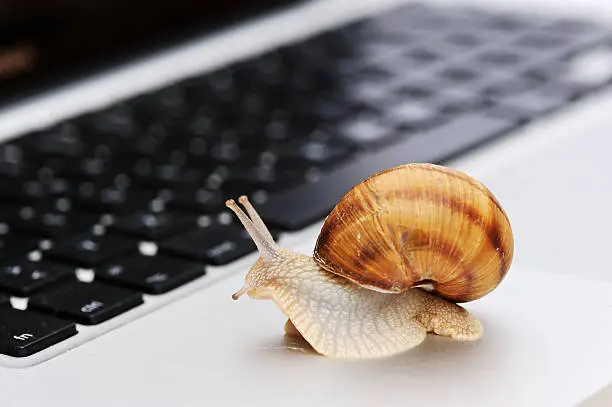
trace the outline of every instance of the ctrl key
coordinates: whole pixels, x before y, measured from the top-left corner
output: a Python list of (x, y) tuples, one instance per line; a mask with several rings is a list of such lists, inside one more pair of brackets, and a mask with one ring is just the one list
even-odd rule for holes
[(142, 295), (135, 291), (106, 285), (98, 282), (86, 283), (75, 281), (30, 298), (28, 308), (47, 314), (52, 314), (62, 318), (69, 319), (83, 325), (95, 325), (103, 322), (142, 304), (143, 300)]
[(24, 311), (15, 309), (5, 305), (0, 307), (0, 353), (11, 356), (18, 357), (26, 357), (49, 347), (77, 334), (76, 327), (74, 323), (50, 316), (42, 315), (29, 311)]

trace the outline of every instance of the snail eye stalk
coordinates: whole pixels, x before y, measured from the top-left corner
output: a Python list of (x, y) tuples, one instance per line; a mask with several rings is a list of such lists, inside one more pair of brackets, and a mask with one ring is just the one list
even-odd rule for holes
[(233, 211), (247, 231), (258, 249), (260, 255), (265, 262), (269, 262), (273, 260), (276, 255), (278, 248), (271, 234), (261, 218), (246, 196), (242, 195), (238, 200), (245, 208), (247, 212), (246, 214), (233, 199), (227, 200), (225, 204), (229, 209)]

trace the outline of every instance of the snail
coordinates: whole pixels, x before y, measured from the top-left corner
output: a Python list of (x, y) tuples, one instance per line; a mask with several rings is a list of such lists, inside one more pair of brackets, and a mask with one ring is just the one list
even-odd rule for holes
[(478, 299), (491, 292), (505, 279), (512, 261), (514, 249), (513, 235), (507, 214), (493, 194), (481, 182), (455, 169), (427, 162), (401, 165), (378, 172), (356, 185), (346, 193), (325, 219), (316, 242), (312, 257), (278, 247), (264, 223), (245, 195), (237, 199), (246, 212), (231, 198), (225, 204), (237, 216), (257, 246), (259, 257), (246, 275), (243, 287), (231, 297), (236, 300), (245, 293), (253, 299), (272, 299), (286, 316), (285, 334), (300, 335), (320, 354), (334, 358), (355, 359), (387, 357), (416, 347), (431, 333), (461, 341), (476, 341), (483, 335), (483, 325), (460, 304)]

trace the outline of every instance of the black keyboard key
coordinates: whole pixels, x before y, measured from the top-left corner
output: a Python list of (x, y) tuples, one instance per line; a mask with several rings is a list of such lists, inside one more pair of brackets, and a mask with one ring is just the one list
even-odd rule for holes
[(22, 209), (19, 216), (12, 224), (13, 228), (27, 234), (38, 236), (45, 238), (57, 238), (84, 231), (89, 227), (98, 222), (100, 217), (96, 215), (76, 213), (67, 213), (56, 210), (49, 211), (47, 207), (41, 210), (31, 207), (27, 207)]
[[(91, 178), (95, 179), (103, 175), (103, 174), (111, 172), (111, 166), (111, 162), (101, 157), (91, 157), (89, 158), (85, 158), (79, 162), (78, 166), (74, 168), (71, 174), (74, 178)], [(112, 168), (113, 172), (117, 173), (116, 168)], [(112, 163), (115, 167), (118, 163)]]
[(37, 203), (52, 198), (55, 194), (49, 189), (56, 185), (54, 181), (44, 182), (33, 180), (9, 179), (7, 180), (3, 180), (0, 184), (0, 196), (5, 202), (31, 204)]
[(77, 194), (74, 198), (74, 206), (85, 211), (99, 213), (124, 214), (128, 214), (146, 207), (147, 203), (154, 198), (154, 192), (149, 190), (132, 187), (121, 187), (110, 185), (100, 187), (92, 183), (85, 183), (80, 186)]
[(421, 103), (416, 103), (409, 100), (401, 101), (401, 100), (389, 107), (389, 110), (387, 116), (394, 125), (403, 129), (422, 129), (432, 125), (432, 124), (441, 120), (439, 114), (434, 107)]
[(141, 159), (135, 166), (134, 171), (135, 182), (141, 184), (147, 188), (188, 188), (201, 184), (205, 178), (201, 171), (180, 165), (166, 164), (157, 164), (145, 159)]
[(221, 192), (217, 190), (199, 189), (193, 190), (180, 190), (172, 192), (172, 197), (168, 203), (168, 208), (173, 210), (190, 212), (208, 214), (218, 213), (225, 209), (224, 205), (225, 201), (224, 197)]
[(444, 54), (443, 49), (435, 49), (438, 48), (443, 48), (443, 43), (438, 44), (425, 44), (414, 47), (404, 54), (404, 65), (412, 68), (421, 69), (430, 69), (434, 63), (443, 62), (445, 54)]
[(101, 180), (110, 181), (117, 175), (128, 171), (130, 167), (128, 162), (120, 162), (110, 159), (111, 150), (105, 146), (99, 146), (94, 153), (101, 156), (94, 155), (81, 158), (76, 161), (57, 161), (47, 160), (44, 165), (52, 169), (54, 174), (70, 180), (100, 182)]
[[(482, 90), (477, 87), (475, 88), (466, 87), (462, 88), (452, 88), (439, 92), (430, 100), (431, 106), (436, 108), (441, 114), (438, 118), (447, 118), (451, 115), (465, 113), (476, 110), (484, 106), (484, 101), (481, 95)], [(431, 123), (439, 124), (439, 120), (435, 119)]]
[[(319, 116), (322, 120), (333, 121), (345, 117), (349, 117), (355, 113), (361, 108), (367, 107), (374, 108), (388, 102), (394, 88), (387, 79), (381, 83), (362, 82), (356, 81), (355, 85), (346, 90), (348, 99), (353, 103), (352, 110), (342, 110), (338, 107), (336, 111), (332, 110), (335, 105), (328, 105), (327, 112), (325, 110), (321, 111), (321, 107), (318, 108)], [(387, 66), (388, 69), (392, 69), (392, 66)]]
[(25, 160), (23, 148), (15, 143), (8, 143), (0, 146), (0, 177), (7, 178), (16, 178), (26, 176), (32, 169), (28, 160)]
[(75, 323), (45, 315), (41, 315), (30, 311), (17, 310), (6, 306), (0, 308), (0, 353), (11, 356), (18, 357), (25, 357), (31, 355), (40, 351), (77, 334)]
[(10, 178), (8, 179), (3, 179), (0, 185), (0, 197), (5, 201), (11, 201), (11, 203), (16, 204), (14, 203), (29, 202), (33, 200), (28, 197), (24, 196), (23, 189), (23, 180)]
[(137, 156), (148, 157), (154, 156), (157, 153), (163, 151), (164, 147), (164, 144), (168, 138), (169, 134), (168, 129), (163, 125), (150, 121), (142, 123), (147, 123), (141, 134), (134, 138), (127, 146), (128, 149), (127, 154), (131, 157)]
[(531, 56), (528, 54), (519, 52), (511, 48), (507, 49), (495, 50), (487, 50), (476, 57), (480, 64), (487, 65), (494, 67), (497, 69), (507, 70), (520, 65)]
[(484, 89), (484, 94), (491, 98), (496, 98), (510, 96), (533, 90), (541, 85), (541, 81), (529, 76), (519, 77), (498, 81)]
[(438, 73), (438, 77), (446, 83), (442, 85), (443, 87), (450, 86), (464, 86), (477, 81), (480, 77), (479, 73), (474, 69), (461, 66), (452, 66), (444, 69)]
[(389, 124), (384, 122), (384, 120), (380, 115), (373, 113), (363, 113), (347, 119), (338, 125), (334, 131), (347, 142), (366, 147), (387, 143), (393, 140), (395, 136), (393, 129)]
[(179, 85), (173, 85), (162, 89), (158, 90), (148, 95), (144, 95), (138, 98), (131, 104), (136, 115), (145, 121), (170, 123), (174, 120), (184, 117), (190, 110), (187, 102), (185, 89)]
[(245, 232), (242, 227), (237, 225), (215, 225), (208, 227), (195, 229), (172, 238), (161, 243), (159, 247), (161, 252), (166, 254), (189, 258), (215, 265), (223, 265), (246, 255), (256, 250), (255, 245)]
[(10, 302), (10, 297), (7, 295), (3, 295), (5, 294), (0, 293), (0, 306), (4, 305), (5, 304), (9, 304)]
[(278, 160), (276, 167), (287, 169), (307, 168), (311, 166), (322, 167), (329, 167), (337, 165), (350, 156), (354, 149), (343, 143), (331, 140), (321, 139), (323, 140), (305, 140), (281, 147), (276, 154)]
[(489, 117), (475, 113), (458, 117), (450, 122), (426, 132), (420, 133), (377, 153), (363, 158), (329, 173), (318, 182), (305, 184), (269, 197), (267, 202), (259, 206), (260, 213), (265, 220), (278, 227), (291, 230), (300, 229), (326, 216), (346, 193), (355, 185), (376, 172), (394, 166), (414, 162), (440, 162), (513, 128), (516, 121), (502, 118)]
[[(576, 36), (541, 31), (539, 32), (530, 32), (523, 35), (514, 41), (513, 45), (524, 48), (526, 50), (536, 52), (541, 55), (550, 54), (560, 56), (565, 56), (585, 45), (585, 38), (581, 38)], [(600, 36), (590, 40), (601, 39)]]
[(570, 101), (571, 95), (570, 91), (564, 91), (561, 87), (555, 91), (551, 91), (547, 92), (542, 90), (537, 90), (495, 99), (494, 105), (500, 107), (505, 107), (523, 112), (528, 116), (535, 117), (566, 105)]
[(222, 140), (218, 143), (212, 146), (210, 153), (211, 157), (217, 162), (225, 164), (229, 164), (233, 163), (237, 161), (241, 158), (242, 152), (240, 147), (236, 141), (231, 137), (225, 137), (230, 139), (228, 140)]
[(110, 235), (97, 236), (91, 235), (83, 235), (71, 239), (59, 242), (44, 254), (45, 258), (62, 262), (73, 264), (87, 268), (92, 268), (104, 262), (109, 261), (121, 255), (136, 251), (138, 248), (138, 241), (125, 237)]
[(31, 237), (17, 235), (9, 232), (10, 233), (0, 233), (0, 261), (4, 262), (18, 256), (23, 255), (38, 248), (39, 239)]
[(44, 262), (21, 261), (22, 262), (6, 263), (0, 267), (0, 290), (16, 296), (27, 297), (32, 293), (57, 282), (74, 276), (74, 269), (57, 264)]
[(105, 321), (129, 310), (143, 303), (142, 295), (137, 292), (96, 282), (86, 283), (77, 281), (65, 284), (44, 293), (32, 297), (28, 303), (28, 308), (71, 320), (84, 325), (94, 325)]
[(85, 146), (79, 130), (73, 123), (66, 122), (49, 129), (34, 133), (28, 136), (24, 140), (26, 143), (27, 147), (39, 154), (47, 156), (60, 156), (68, 158), (79, 156), (84, 150)]
[(249, 172), (232, 176), (225, 181), (221, 187), (225, 196), (231, 196), (242, 193), (250, 193), (257, 190), (261, 190), (269, 192), (285, 189), (289, 185), (299, 181), (305, 169), (305, 165), (297, 160), (287, 162), (292, 166), (303, 167), (302, 171), (295, 171), (295, 169), (287, 166), (283, 170), (267, 167), (262, 167), (252, 168)]
[(596, 81), (595, 83), (589, 83), (590, 80), (589, 75), (584, 75), (587, 82), (581, 81), (582, 75), (574, 69), (570, 69), (572, 64), (564, 63), (560, 63), (556, 60), (551, 60), (528, 68), (524, 72), (524, 76), (519, 79), (514, 79), (510, 81), (512, 87), (512, 82), (518, 81), (530, 86), (522, 86), (515, 92), (504, 92), (508, 95), (532, 90), (544, 84), (562, 84), (565, 86), (575, 88), (578, 92), (583, 91), (587, 91), (593, 86), (597, 87), (604, 83), (596, 83), (601, 80), (606, 83), (612, 74), (612, 71), (608, 70), (608, 75), (604, 75), (600, 77), (595, 77)]
[(586, 36), (599, 35), (603, 34), (601, 27), (589, 21), (584, 21), (565, 18), (562, 18), (545, 24), (543, 28), (547, 31), (552, 32), (558, 32), (567, 35), (569, 34), (573, 36)]
[(135, 256), (117, 261), (95, 270), (96, 279), (117, 285), (121, 285), (151, 294), (161, 294), (176, 288), (205, 274), (205, 269), (204, 265), (176, 258), (164, 256)]
[[(351, 89), (349, 97), (337, 97), (333, 99), (323, 99), (313, 104), (312, 108), (315, 117), (319, 120), (326, 122), (336, 121), (344, 117), (349, 117), (357, 111), (358, 107), (355, 101), (365, 99), (372, 100), (381, 95), (376, 93), (379, 89), (381, 85), (362, 85), (355, 89)], [(288, 118), (284, 120), (271, 121), (266, 129), (268, 138), (272, 140), (277, 140), (288, 139), (295, 136), (291, 132)]]
[(98, 135), (99, 139), (105, 143), (114, 144), (122, 144), (136, 136), (138, 126), (135, 121), (134, 115), (132, 109), (125, 103), (120, 103), (87, 115), (81, 118), (81, 121), (85, 123), (89, 129), (88, 135), (93, 134)]
[(523, 110), (512, 108), (505, 106), (496, 105), (488, 108), (487, 110), (487, 114), (492, 117), (499, 117), (503, 118), (517, 121), (519, 123), (526, 123), (532, 119), (532, 115)]
[(197, 225), (197, 217), (179, 213), (171, 213), (167, 212), (159, 213), (149, 213), (142, 212), (119, 220), (110, 226), (109, 229), (117, 233), (155, 241), (166, 238), (181, 231)]
[(0, 223), (7, 225), (12, 224), (19, 216), (23, 206), (9, 205), (6, 206), (0, 206)]

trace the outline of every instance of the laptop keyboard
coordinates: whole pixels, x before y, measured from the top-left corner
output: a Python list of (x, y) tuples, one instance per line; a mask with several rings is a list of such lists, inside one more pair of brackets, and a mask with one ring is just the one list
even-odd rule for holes
[[(411, 162), (442, 162), (569, 104), (607, 85), (611, 75), (587, 82), (572, 72), (572, 61), (583, 52), (609, 42), (611, 34), (587, 22), (494, 13), (476, 9), (435, 8), (421, 5), (407, 5), (178, 83), (51, 126), (0, 144), (0, 353), (18, 357), (29, 356), (79, 333), (79, 325), (98, 325), (143, 304), (144, 295), (162, 295), (189, 282), (206, 278), (207, 267), (224, 265), (253, 252), (256, 246), (224, 210), (225, 199), (248, 193), (277, 237), (284, 232), (297, 230), (324, 218), (347, 190), (370, 174), (389, 166)], [(10, 296), (28, 299), (26, 310), (11, 308)], [(93, 271), (94, 280), (86, 283), (77, 278), (79, 268)], [(155, 243), (156, 253), (141, 253), (141, 242)]]

